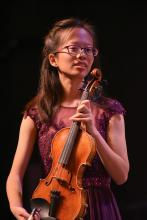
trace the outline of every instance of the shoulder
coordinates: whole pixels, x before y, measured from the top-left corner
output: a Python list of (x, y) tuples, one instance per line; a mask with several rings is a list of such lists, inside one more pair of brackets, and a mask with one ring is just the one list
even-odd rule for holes
[(105, 103), (106, 101), (106, 109), (111, 112), (114, 113), (112, 112), (119, 114), (125, 114), (126, 112), (126, 111), (123, 105), (119, 100), (110, 98), (104, 98), (106, 99)]
[(38, 110), (36, 106), (30, 106), (29, 108), (25, 109), (24, 113), (24, 117), (31, 116), (29, 117), (33, 119), (34, 120), (37, 116), (38, 118)]
[(109, 118), (114, 115), (116, 114), (120, 114), (125, 115), (126, 113), (126, 111), (123, 105), (119, 100), (103, 96), (103, 97), (100, 98), (98, 102), (98, 105), (103, 109), (105, 113)]
[(39, 115), (38, 108), (35, 106), (30, 106), (29, 108), (25, 110), (24, 115), (24, 117), (25, 119), (28, 115), (34, 123), (37, 128), (38, 129), (39, 129), (41, 125), (41, 121)]

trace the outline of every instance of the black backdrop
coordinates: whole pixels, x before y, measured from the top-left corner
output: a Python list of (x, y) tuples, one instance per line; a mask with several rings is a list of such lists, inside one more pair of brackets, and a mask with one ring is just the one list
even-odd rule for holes
[(31, 0), (29, 1), (17, 1), (5, 2), (1, 11), (0, 57), (1, 71), (0, 82), (1, 104), (1, 121), (0, 126), (1, 130), (0, 151), (0, 172), (1, 179), (0, 184), (0, 220), (14, 219), (10, 212), (5, 191), (5, 184), (7, 176), (9, 172), (16, 147), (20, 122), (22, 117), (21, 112), (25, 104), (35, 93), (37, 88), (40, 64), (40, 55), (43, 37), (48, 32), (48, 27), (54, 20), (71, 16), (77, 16), (82, 18), (86, 18), (95, 25), (99, 37), (100, 59), (104, 77), (108, 82), (106, 89), (109, 94), (121, 101), (127, 111), (126, 118), (126, 133), (130, 163), (130, 172), (128, 182), (121, 186), (112, 185), (115, 194), (124, 220), (145, 220), (147, 213), (147, 178), (146, 169), (147, 165), (146, 160), (146, 130), (145, 126), (146, 118), (146, 109), (145, 105), (146, 99), (146, 92), (145, 92), (147, 68), (146, 69), (147, 33), (147, 5), (139, 3), (115, 5), (104, 3), (84, 2), (61, 1), (57, 2)]

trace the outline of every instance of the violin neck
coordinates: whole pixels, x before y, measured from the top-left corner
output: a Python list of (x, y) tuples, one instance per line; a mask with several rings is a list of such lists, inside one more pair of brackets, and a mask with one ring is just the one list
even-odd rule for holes
[(88, 99), (89, 94), (87, 90), (85, 89), (81, 97), (81, 101)]
[(73, 122), (73, 123), (70, 129), (69, 134), (66, 141), (65, 145), (59, 160), (59, 163), (63, 165), (63, 166), (67, 166), (71, 155), (73, 149), (76, 141), (77, 140), (77, 136), (79, 132), (80, 126), (80, 122)]

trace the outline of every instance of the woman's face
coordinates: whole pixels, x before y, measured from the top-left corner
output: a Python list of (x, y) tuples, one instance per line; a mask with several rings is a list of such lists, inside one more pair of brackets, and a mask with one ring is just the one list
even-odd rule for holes
[[(91, 36), (85, 29), (81, 28), (74, 28), (70, 33), (66, 34), (66, 32), (61, 33), (61, 38), (63, 38), (62, 42), (65, 42), (57, 49), (57, 53), (53, 55), (50, 54), (49, 57), (50, 63), (54, 66), (58, 68), (59, 72), (59, 74), (63, 74), (67, 76), (68, 77), (79, 77), (83, 79), (90, 71), (94, 60), (94, 56), (93, 56), (92, 52), (90, 53), (89, 51), (92, 51), (93, 45), (93, 40)], [(87, 48), (85, 49), (79, 49), (81, 48)]]

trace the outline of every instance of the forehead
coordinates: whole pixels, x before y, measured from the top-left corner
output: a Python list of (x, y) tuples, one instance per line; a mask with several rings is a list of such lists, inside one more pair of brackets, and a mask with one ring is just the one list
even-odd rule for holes
[(86, 29), (82, 28), (72, 28), (74, 29), (69, 29), (62, 32), (61, 35), (61, 44), (63, 45), (75, 43), (80, 44), (93, 45), (93, 41), (92, 37), (88, 31)]

